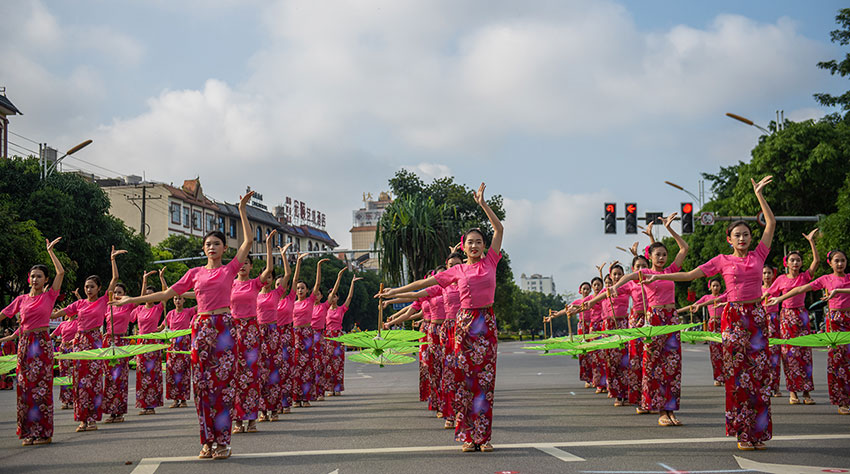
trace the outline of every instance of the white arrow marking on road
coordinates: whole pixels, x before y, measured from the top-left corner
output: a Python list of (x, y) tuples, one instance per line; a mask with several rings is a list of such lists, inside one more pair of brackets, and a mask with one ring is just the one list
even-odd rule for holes
[(328, 474), (339, 474), (339, 470), (337, 469), (333, 471)]
[(836, 468), (779, 464), (763, 463), (736, 456), (734, 456), (740, 467), (744, 469), (754, 470), (771, 474), (812, 474), (835, 473), (849, 473), (850, 469), (846, 468)]
[(550, 447), (538, 447), (535, 448), (545, 453), (555, 457), (565, 462), (576, 462), (585, 461), (585, 459), (572, 454), (557, 448), (549, 446)]

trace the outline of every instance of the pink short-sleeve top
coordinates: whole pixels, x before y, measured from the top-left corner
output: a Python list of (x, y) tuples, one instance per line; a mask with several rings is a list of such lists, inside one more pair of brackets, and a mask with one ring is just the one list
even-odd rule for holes
[(430, 321), (432, 313), (430, 304), (430, 300), (427, 296), (419, 300), (423, 314), (423, 320)]
[(631, 280), (620, 287), (618, 291), (626, 294), (630, 297), (633, 311), (640, 313), (645, 311), (640, 285), (636, 280)]
[(189, 329), (191, 328), (192, 319), (197, 315), (197, 307), (193, 307), (189, 308), (185, 308), (179, 312), (175, 309), (168, 312), (166, 316), (166, 324), (169, 329), (173, 331)]
[[(840, 288), (846, 288), (850, 287), (850, 276), (839, 277), (833, 274), (827, 274), (816, 279), (810, 283), (812, 290), (818, 290), (825, 289), (829, 291)], [(850, 294), (846, 293), (839, 293), (829, 300), (829, 309), (850, 309)]]
[(446, 318), (445, 306), (442, 291), (439, 291), (436, 295), (432, 296), (429, 300), (431, 311), (431, 320), (445, 320)]
[[(589, 295), (587, 296), (589, 297), (583, 297), (575, 300), (570, 304), (575, 306), (579, 306), (593, 296)], [(585, 318), (585, 313), (584, 311), (580, 311), (577, 315), (579, 319), (579, 320), (583, 321)]]
[(348, 306), (342, 305), (328, 310), (327, 314), (326, 327), (328, 330), (335, 331), (341, 331), (344, 315), (348, 310)]
[(707, 277), (721, 273), (727, 289), (726, 294), (729, 302), (753, 301), (762, 298), (762, 274), (765, 261), (770, 249), (760, 241), (755, 250), (749, 252), (746, 257), (741, 258), (730, 254), (722, 254), (713, 258), (699, 267)]
[[(659, 306), (663, 306), (675, 304), (675, 282), (659, 280), (643, 285), (646, 296), (647, 303), (651, 308)], [(673, 263), (665, 269), (658, 271), (651, 269), (647, 269), (641, 270), (643, 275), (662, 274), (668, 274), (677, 272), (681, 269), (677, 264)]]
[[(591, 324), (596, 323), (602, 321), (604, 316), (602, 306), (600, 302), (588, 308), (587, 312), (587, 316), (588, 320)], [(588, 296), (585, 300), (586, 303), (588, 301), (599, 295), (598, 293), (591, 296)]]
[(232, 283), (230, 298), (231, 300), (231, 308), (232, 318), (241, 319), (253, 318), (257, 316), (257, 299), (260, 289), (264, 286), (259, 277), (258, 278), (242, 281), (234, 279)]
[(727, 297), (725, 293), (720, 295), (716, 296), (709, 294), (703, 296), (694, 303), (694, 305), (702, 304), (708, 301), (716, 300), (716, 302), (707, 304), (706, 307), (708, 313), (710, 317), (718, 317), (722, 315), (724, 305), (721, 303), (725, 303), (727, 301)]
[(158, 303), (150, 307), (143, 305), (136, 308), (133, 313), (139, 329), (138, 334), (147, 334), (155, 332), (159, 326), (160, 321), (164, 308), (163, 303)]
[[(114, 306), (108, 307), (105, 317), (106, 323), (106, 334), (111, 334), (111, 333), (123, 335), (127, 333), (130, 322), (134, 319), (133, 312), (137, 307), (139, 305), (131, 304), (120, 306)], [(114, 323), (114, 329), (112, 326)]]
[(107, 309), (108, 297), (106, 294), (93, 301), (85, 299), (78, 300), (63, 309), (68, 316), (77, 316), (78, 322), (78, 331), (87, 331), (98, 328), (103, 325)]
[(501, 256), (501, 252), (495, 252), (491, 248), (482, 259), (475, 263), (469, 264), (458, 264), (433, 276), (441, 287), (446, 287), (456, 282), (458, 286), (462, 309), (476, 309), (493, 305), (496, 285), (496, 269)]
[(312, 294), (302, 300), (297, 300), (294, 302), (293, 319), (293, 325), (297, 327), (311, 325), (313, 307), (315, 302), (315, 295)]
[(55, 302), (60, 294), (52, 288), (50, 289), (35, 296), (31, 296), (28, 294), (21, 295), (15, 298), (12, 303), (2, 310), (2, 314), (12, 319), (16, 314), (20, 314), (20, 328), (23, 332), (48, 326)]
[(227, 264), (210, 270), (204, 267), (196, 267), (188, 270), (180, 280), (170, 287), (180, 295), (187, 291), (194, 288), (197, 303), (198, 313), (203, 314), (222, 308), (230, 307), (230, 297), (234, 278), (243, 265), (235, 257)]
[(325, 302), (314, 305), (312, 311), (312, 315), (310, 324), (313, 329), (318, 331), (324, 329), (325, 327), (328, 310), (330, 303), (326, 301)]
[(449, 285), (443, 289), (443, 300), (445, 308), (446, 318), (448, 320), (455, 320), (458, 312), (460, 311), (461, 307), (460, 293), (457, 285)]
[[(811, 273), (808, 270), (791, 279), (788, 274), (778, 276), (767, 291), (771, 296), (775, 297), (780, 296), (788, 292), (794, 288), (805, 285), (812, 281)], [(784, 308), (799, 308), (805, 306), (805, 292), (784, 300), (780, 305)]]
[(281, 286), (266, 293), (259, 293), (256, 301), (258, 323), (263, 324), (277, 324), (278, 320), (278, 309), (279, 303), (283, 295), (284, 288)]
[(295, 289), (293, 290), (279, 301), (277, 309), (278, 315), (278, 326), (291, 325), (293, 322), (294, 305), (296, 297)]
[(602, 305), (603, 317), (610, 317), (612, 314), (612, 305), (613, 307), (613, 315), (618, 318), (628, 317), (628, 312), (630, 295), (626, 292), (618, 293), (617, 297), (606, 298), (601, 301)]
[(63, 343), (72, 343), (77, 332), (78, 325), (76, 319), (73, 320), (68, 320), (62, 321), (59, 325), (53, 332), (50, 337), (60, 336)]

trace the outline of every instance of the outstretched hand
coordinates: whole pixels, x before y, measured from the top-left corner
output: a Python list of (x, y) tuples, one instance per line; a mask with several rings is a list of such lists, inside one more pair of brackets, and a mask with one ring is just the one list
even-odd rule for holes
[(46, 248), (48, 252), (52, 251), (55, 246), (62, 238), (63, 237), (59, 237), (52, 241), (47, 240), (49, 239), (45, 239), (46, 244)]
[(127, 252), (127, 250), (116, 250), (114, 244), (111, 249), (111, 253), (110, 256), (113, 260), (117, 255), (126, 254)]
[(817, 227), (808, 234), (803, 234), (804, 237), (807, 241), (812, 242), (817, 235), (819, 229)]
[(750, 178), (756, 195), (761, 195), (765, 187), (772, 182), (773, 176), (767, 176), (763, 178), (757, 183), (754, 179)]
[(676, 211), (665, 218), (663, 218), (663, 224), (665, 228), (669, 228), (669, 227), (677, 216), (677, 215)]
[(254, 191), (250, 191), (243, 196), (240, 197), (239, 209), (244, 209), (246, 208), (248, 203), (254, 194)]
[(146, 272), (143, 276), (146, 278), (158, 273), (158, 271), (156, 270), (152, 270), (154, 271)]
[(630, 252), (633, 256), (638, 256), (638, 248), (639, 242), (634, 242), (634, 244), (629, 248)]
[(484, 199), (484, 191), (486, 187), (485, 183), (482, 182), (479, 188), (474, 194), (474, 196), (475, 202), (481, 206), (485, 205), (486, 203)]
[(641, 232), (651, 238), (653, 238), (652, 229), (655, 223), (654, 221), (649, 221), (643, 231)]

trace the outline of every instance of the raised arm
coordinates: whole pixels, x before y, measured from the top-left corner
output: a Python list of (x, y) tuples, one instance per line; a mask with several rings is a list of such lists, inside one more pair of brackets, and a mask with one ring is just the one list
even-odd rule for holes
[(242, 227), (243, 229), (243, 241), (242, 241), (235, 257), (240, 263), (245, 263), (250, 252), (252, 244), (252, 230), (247, 213), (247, 204), (255, 192), (250, 191), (240, 198), (239, 209)]
[(811, 264), (808, 270), (813, 275), (820, 263), (819, 255), (814, 241), (818, 231), (817, 227), (808, 234), (804, 234), (804, 236), (809, 243), (812, 251), (813, 259)]
[(357, 281), (362, 279), (361, 277), (353, 276), (351, 282), (348, 294), (344, 304), (345, 307), (350, 307), (351, 302), (353, 295), (354, 287), (354, 283)]
[(107, 293), (112, 292), (119, 280), (119, 273), (117, 264), (116, 260), (116, 256), (122, 254), (127, 253), (127, 250), (115, 250), (114, 244), (111, 249), (110, 257), (111, 261), (112, 276), (107, 289)]
[(474, 196), (475, 200), (484, 211), (487, 216), (494, 231), (490, 247), (490, 251), (500, 252), (502, 241), (504, 227), (494, 212), (487, 203), (484, 197), (485, 183), (481, 183), (480, 187)]
[(429, 296), (426, 288), (425, 290), (419, 290), (421, 291), (403, 293), (397, 294), (393, 299), (389, 300), (385, 300), (385, 304), (388, 303), (403, 303), (412, 302), (425, 297)]
[(785, 293), (777, 297), (770, 298), (767, 303), (769, 306), (773, 306), (779, 304), (783, 301), (788, 299), (794, 296), (807, 292), (812, 291), (812, 287), (810, 283), (802, 286), (796, 287)]
[(698, 268), (695, 269), (688, 272), (680, 272), (665, 274), (653, 274), (647, 276), (645, 282), (648, 283), (659, 280), (683, 282), (696, 280), (694, 279), (702, 278), (706, 276), (702, 269)]
[(333, 287), (331, 291), (328, 296), (328, 300), (329, 300), (335, 295), (336, 295), (339, 289), (340, 284), (343, 273), (347, 270), (346, 266), (339, 271)]
[(292, 287), (294, 288), (298, 281), (300, 277), (300, 272), (302, 260), (309, 254), (303, 253), (297, 256), (297, 258), (295, 270), (292, 279), (293, 284)]
[(617, 290), (622, 286), (631, 281), (638, 279), (639, 273), (636, 271), (623, 276), (619, 279), (617, 283), (615, 283), (611, 289), (612, 291), (612, 295), (616, 297), (617, 295)]
[(168, 288), (168, 286), (164, 276), (164, 272), (166, 268), (167, 267), (161, 267), (159, 271), (158, 272), (159, 279), (161, 284), (161, 290), (165, 292)]
[(152, 275), (157, 273), (158, 272), (154, 270), (154, 271), (147, 272), (143, 274), (142, 285), (141, 283), (140, 292), (140, 296), (144, 296), (147, 285), (147, 281), (149, 276), (153, 276)]
[(47, 251), (55, 268), (56, 274), (51, 289), (57, 292), (60, 292), (65, 272), (64, 268), (53, 250), (55, 246), (63, 237), (59, 237), (52, 241), (46, 240)]
[(763, 189), (772, 182), (772, 176), (766, 176), (757, 183), (751, 177), (751, 181), (765, 220), (765, 227), (762, 236), (761, 241), (767, 248), (771, 247), (772, 242), (776, 226), (776, 219), (771, 209), (763, 195)]
[(654, 222), (649, 222), (643, 230), (642, 232), (649, 237), (651, 243), (655, 243), (655, 238), (652, 232), (652, 229), (654, 225)]
[(285, 289), (290, 281), (291, 273), (291, 269), (286, 256), (286, 252), (293, 243), (288, 243), (284, 246), (278, 248), (282, 259), (282, 264), (284, 269), (283, 282), (281, 286)]
[(273, 237), (277, 235), (277, 230), (272, 230), (266, 238), (266, 265), (263, 271), (260, 275), (260, 281), (264, 284), (268, 283), (271, 279), (273, 271)]
[(664, 219), (664, 226), (674, 239), (679, 247), (679, 250), (673, 262), (677, 267), (682, 268), (682, 266), (689, 250), (689, 247), (686, 241), (677, 233), (672, 229), (671, 224), (676, 216), (675, 212)]
[(425, 279), (415, 281), (407, 285), (397, 288), (385, 288), (383, 292), (375, 295), (375, 297), (389, 298), (404, 293), (420, 290), (438, 284), (437, 280), (433, 276)]
[(313, 294), (320, 291), (321, 285), (321, 268), (323, 263), (330, 260), (326, 258), (321, 260), (317, 263), (316, 274), (316, 278), (313, 289)]

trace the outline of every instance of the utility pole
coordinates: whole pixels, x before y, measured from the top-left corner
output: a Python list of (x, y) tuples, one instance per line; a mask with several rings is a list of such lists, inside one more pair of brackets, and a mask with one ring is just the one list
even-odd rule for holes
[[(146, 241), (146, 202), (148, 199), (153, 200), (157, 200), (162, 198), (162, 196), (147, 198), (146, 193), (146, 189), (154, 187), (144, 184), (136, 185), (136, 188), (141, 188), (141, 196), (136, 195), (132, 197), (126, 195), (126, 199), (134, 205), (140, 210), (141, 218), (140, 233)], [(141, 207), (134, 202), (141, 199)]]

